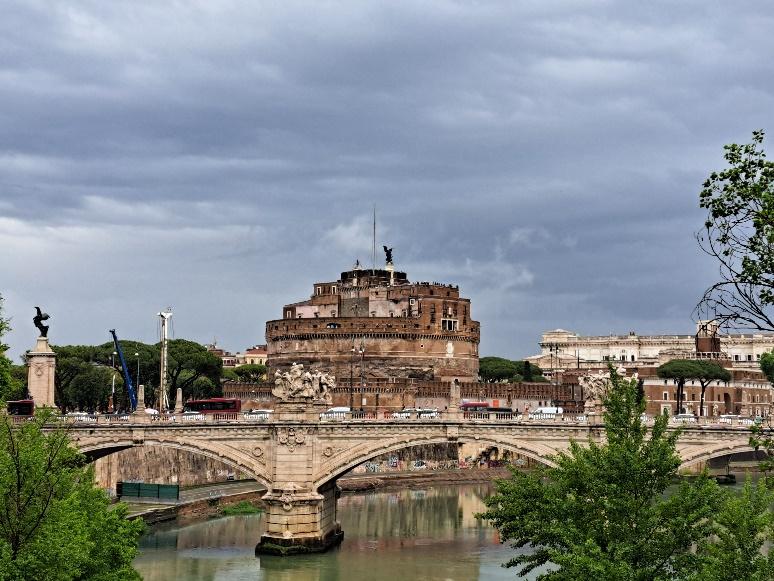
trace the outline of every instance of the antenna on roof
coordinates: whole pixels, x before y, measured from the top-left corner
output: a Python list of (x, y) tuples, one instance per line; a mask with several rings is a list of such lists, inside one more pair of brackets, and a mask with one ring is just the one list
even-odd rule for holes
[(372, 259), (372, 269), (375, 273), (376, 246), (376, 204), (374, 204), (373, 209), (373, 236)]

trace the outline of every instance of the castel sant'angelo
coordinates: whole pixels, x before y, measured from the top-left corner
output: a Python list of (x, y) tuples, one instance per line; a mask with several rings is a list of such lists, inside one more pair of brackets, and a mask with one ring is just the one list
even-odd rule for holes
[(450, 381), (475, 381), (478, 373), (479, 322), (472, 320), (470, 300), (461, 297), (457, 285), (424, 282), (410, 283), (405, 273), (394, 270), (392, 250), (385, 247), (386, 263), (383, 269), (363, 269), (358, 262), (351, 271), (342, 272), (338, 281), (314, 283), (311, 299), (283, 306), (283, 319), (267, 321), (266, 338), (268, 349), (267, 364), (272, 372), (289, 368), (294, 363), (302, 363), (307, 369), (317, 369), (332, 373), (341, 383), (351, 378), (407, 378)]

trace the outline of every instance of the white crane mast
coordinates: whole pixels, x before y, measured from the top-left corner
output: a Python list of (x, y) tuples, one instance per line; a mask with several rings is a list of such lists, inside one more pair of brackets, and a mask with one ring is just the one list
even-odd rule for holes
[(168, 371), (168, 323), (172, 316), (172, 310), (170, 306), (166, 310), (159, 313), (161, 328), (160, 372), (159, 401), (160, 411), (165, 411), (170, 409), (169, 403), (167, 383)]

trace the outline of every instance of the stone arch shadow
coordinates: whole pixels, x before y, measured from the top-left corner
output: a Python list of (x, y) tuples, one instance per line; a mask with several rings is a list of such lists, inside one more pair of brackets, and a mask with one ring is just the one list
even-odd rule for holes
[(549, 467), (556, 466), (550, 457), (559, 452), (546, 446), (529, 445), (520, 441), (516, 442), (497, 438), (469, 438), (461, 437), (456, 440), (450, 440), (444, 436), (429, 438), (425, 437), (406, 440), (387, 445), (376, 443), (367, 449), (359, 450), (345, 456), (334, 468), (322, 475), (318, 475), (313, 484), (313, 489), (317, 490), (329, 483), (336, 480), (349, 470), (376, 457), (401, 450), (424, 445), (459, 443), (473, 443), (485, 446), (491, 446), (527, 457)]
[[(121, 441), (117, 442), (110, 441), (91, 444), (79, 445), (75, 443), (78, 450), (88, 458), (90, 462), (123, 450), (138, 447), (161, 447), (175, 449), (216, 460), (234, 469), (248, 474), (267, 489), (271, 489), (270, 480), (264, 473), (256, 471), (247, 454), (227, 452), (217, 448), (195, 445), (189, 443), (183, 444), (177, 442), (159, 441), (146, 441), (140, 444), (132, 442)], [(237, 455), (245, 457), (237, 459)]]
[(701, 450), (689, 455), (684, 456), (679, 450), (682, 461), (680, 465), (680, 469), (687, 469), (695, 466), (703, 462), (708, 462), (713, 459), (743, 452), (751, 452), (755, 450), (748, 444), (738, 444), (730, 446), (728, 445), (707, 450)]

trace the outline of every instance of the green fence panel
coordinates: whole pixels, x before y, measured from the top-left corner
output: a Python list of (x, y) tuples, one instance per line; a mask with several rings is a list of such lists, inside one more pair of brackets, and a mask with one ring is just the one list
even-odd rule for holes
[(119, 493), (121, 496), (138, 497), (140, 496), (140, 483), (135, 483), (119, 482)]
[(179, 485), (159, 485), (158, 497), (164, 499), (179, 499)]
[(171, 485), (144, 483), (119, 482), (117, 484), (117, 494), (121, 497), (126, 497), (170, 499), (179, 500), (179, 485)]

